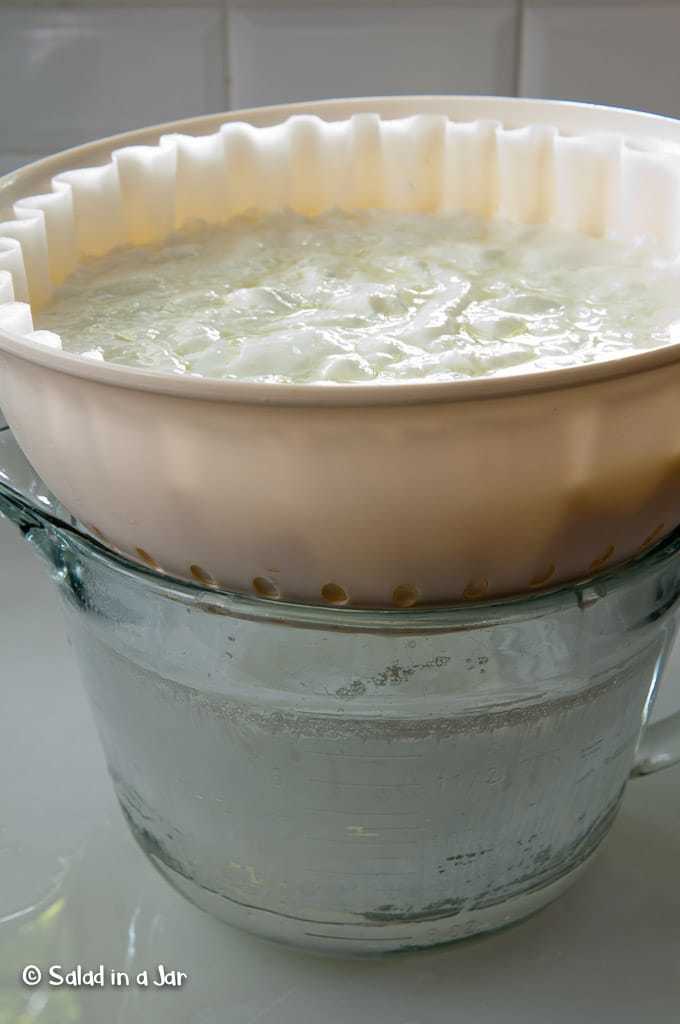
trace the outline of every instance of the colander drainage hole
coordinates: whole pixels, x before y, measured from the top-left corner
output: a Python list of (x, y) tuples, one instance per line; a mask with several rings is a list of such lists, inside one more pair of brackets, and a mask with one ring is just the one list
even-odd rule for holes
[(665, 523), (662, 522), (646, 537), (641, 546), (639, 550), (642, 551), (649, 547), (654, 542), (664, 529)]
[(347, 603), (349, 598), (347, 593), (341, 585), (330, 581), (321, 588), (321, 594), (324, 600), (331, 604), (340, 605)]
[(281, 595), (279, 589), (271, 579), (264, 577), (255, 577), (252, 581), (252, 587), (259, 596), (274, 599), (278, 598)]
[(406, 584), (396, 586), (393, 592), (392, 597), (393, 604), (398, 607), (404, 608), (413, 606), (417, 601), (420, 595), (418, 589), (414, 586)]
[(217, 582), (212, 575), (200, 566), (196, 564), (192, 564), (190, 567), (191, 576), (198, 582), (206, 586), (217, 587)]
[(612, 545), (609, 546), (602, 555), (592, 561), (589, 570), (595, 572), (604, 567), (604, 566), (611, 558), (616, 548)]
[(484, 597), (488, 589), (488, 581), (485, 577), (475, 581), (470, 581), (463, 592), (463, 598), (466, 600), (477, 600)]
[(140, 547), (136, 547), (135, 550), (139, 558), (149, 567), (156, 570), (161, 570), (161, 566), (155, 559), (155, 558), (144, 549)]
[(550, 579), (554, 576), (556, 569), (554, 562), (549, 564), (545, 571), (538, 574), (530, 580), (529, 587), (532, 588), (539, 588), (547, 584)]

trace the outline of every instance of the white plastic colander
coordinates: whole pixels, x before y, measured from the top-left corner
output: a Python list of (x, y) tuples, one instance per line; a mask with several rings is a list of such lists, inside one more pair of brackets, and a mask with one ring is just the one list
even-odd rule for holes
[(120, 136), (44, 160), (0, 181), (6, 221), (0, 225), (0, 403), (27, 457), (60, 500), (110, 545), (156, 569), (206, 585), (291, 600), (382, 607), (474, 599), (536, 589), (599, 571), (660, 540), (680, 519), (680, 345), (567, 370), (468, 381), (343, 385), (291, 385), (205, 380), (99, 363), (46, 346), (33, 331), (31, 308), (39, 307), (82, 260), (122, 245), (155, 242), (196, 219), (219, 224), (246, 210), (291, 208), (309, 215), (327, 209), (463, 210), (625, 238), (651, 235), (669, 256), (680, 252), (680, 123), (664, 118), (584, 105), (510, 99), (413, 97), (316, 103), (232, 113)]

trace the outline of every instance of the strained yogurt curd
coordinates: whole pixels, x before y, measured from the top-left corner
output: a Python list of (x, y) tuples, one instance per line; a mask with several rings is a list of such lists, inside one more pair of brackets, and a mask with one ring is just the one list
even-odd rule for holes
[(222, 227), (195, 226), (158, 245), (118, 250), (82, 266), (35, 318), (35, 327), (59, 335), (64, 350), (131, 366), (223, 379), (291, 383), (343, 383), (457, 379), (545, 370), (609, 359), (680, 340), (680, 277), (677, 269), (661, 262), (647, 244), (632, 245), (570, 233), (552, 227), (519, 225), (462, 214), (438, 215), (367, 211), (352, 213), (335, 211), (310, 219), (290, 212), (241, 217)]

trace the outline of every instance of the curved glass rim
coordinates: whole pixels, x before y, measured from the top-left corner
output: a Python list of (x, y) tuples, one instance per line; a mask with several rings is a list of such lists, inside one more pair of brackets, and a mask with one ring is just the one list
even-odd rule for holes
[(52, 523), (50, 527), (60, 533), (68, 534), (68, 543), (81, 551), (86, 558), (103, 565), (109, 570), (168, 599), (192, 605), (209, 613), (276, 624), (354, 632), (376, 632), (417, 633), (488, 627), (495, 624), (543, 617), (576, 605), (584, 605), (645, 580), (680, 553), (680, 525), (659, 543), (616, 567), (542, 591), (448, 604), (425, 604), (405, 609), (352, 607), (330, 607), (256, 596), (217, 588), (210, 588), (165, 574), (131, 561), (75, 529)]

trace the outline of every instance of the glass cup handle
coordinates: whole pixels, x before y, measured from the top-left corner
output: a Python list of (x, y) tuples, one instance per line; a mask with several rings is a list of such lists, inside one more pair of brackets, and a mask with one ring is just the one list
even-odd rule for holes
[(680, 710), (658, 721), (645, 726), (638, 747), (633, 768), (631, 772), (632, 777), (647, 775), (662, 770), (680, 762)]

